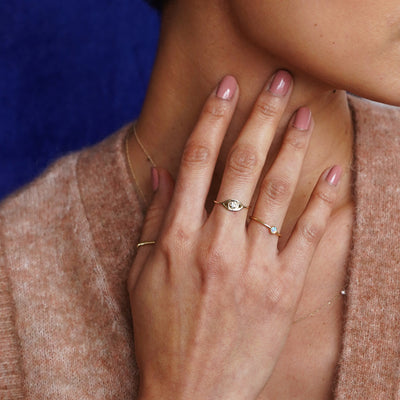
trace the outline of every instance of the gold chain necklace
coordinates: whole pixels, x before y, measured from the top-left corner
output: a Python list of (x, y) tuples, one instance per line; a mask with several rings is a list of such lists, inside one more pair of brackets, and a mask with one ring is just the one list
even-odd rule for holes
[[(131, 173), (134, 180), (141, 196), (145, 204), (147, 205), (147, 201), (135, 175), (129, 155), (128, 141), (133, 131), (133, 133), (137, 142), (145, 155), (147, 159), (155, 169), (156, 165), (149, 153), (145, 148), (143, 144), (139, 138), (137, 134), (136, 127), (136, 121), (132, 126), (126, 137), (125, 141), (125, 145), (126, 155)], [(343, 289), (333, 297), (326, 303), (309, 313), (299, 317), (294, 320), (293, 324), (300, 322), (304, 320), (315, 316), (320, 313), (324, 309), (332, 305), (336, 299), (340, 297), (346, 295), (346, 291)]]
[(146, 156), (147, 160), (151, 163), (152, 167), (156, 168), (156, 165), (152, 158), (145, 148), (138, 136), (137, 134), (136, 127), (136, 121), (133, 125), (133, 129), (134, 135), (139, 145)]
[(132, 133), (133, 132), (137, 142), (145, 155), (147, 160), (151, 163), (152, 167), (156, 167), (155, 163), (143, 145), (139, 138), (137, 134), (136, 127), (136, 123), (137, 122), (133, 123), (131, 128), (126, 136), (125, 141), (125, 147), (126, 155), (131, 174), (142, 198), (144, 203), (147, 205), (147, 202), (144, 194), (141, 188), (137, 179), (130, 159), (129, 152), (129, 139)]
[(346, 295), (346, 291), (347, 290), (343, 289), (333, 297), (326, 303), (325, 303), (310, 313), (304, 315), (297, 318), (293, 321), (293, 324), (300, 322), (304, 320), (315, 316), (321, 312), (321, 311), (327, 307), (331, 306), (334, 302), (335, 300), (341, 296), (345, 296)]

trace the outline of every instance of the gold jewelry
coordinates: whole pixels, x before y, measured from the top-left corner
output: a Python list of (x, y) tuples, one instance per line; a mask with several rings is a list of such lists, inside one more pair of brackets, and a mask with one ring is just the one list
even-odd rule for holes
[(320, 313), (323, 309), (332, 305), (335, 300), (341, 296), (345, 296), (346, 295), (346, 291), (347, 290), (343, 289), (333, 297), (326, 303), (316, 309), (310, 313), (303, 315), (293, 321), (293, 324), (300, 322), (308, 318), (314, 317), (316, 315)]
[(155, 169), (156, 165), (155, 162), (153, 160), (150, 155), (147, 151), (139, 138), (137, 134), (136, 127), (136, 121), (133, 125), (133, 131), (136, 139), (139, 145), (146, 156), (148, 161), (151, 163), (152, 167), (154, 167)]
[(276, 226), (271, 226), (267, 224), (258, 218), (253, 216), (250, 216), (250, 219), (262, 225), (267, 228), (272, 235), (276, 235), (276, 236), (280, 237), (281, 235)]
[(139, 138), (136, 131), (136, 123), (137, 122), (133, 123), (131, 128), (126, 136), (125, 141), (125, 147), (126, 155), (131, 174), (142, 198), (144, 203), (147, 205), (147, 202), (144, 194), (140, 186), (133, 169), (129, 154), (129, 148), (128, 143), (133, 130), (133, 132), (135, 137), (140, 147), (144, 153), (147, 159), (151, 164), (154, 168), (156, 165), (145, 148), (144, 147)]
[(156, 241), (145, 241), (143, 242), (139, 242), (136, 247), (138, 249), (140, 247), (148, 245), (152, 245), (156, 244)]
[(232, 199), (228, 199), (222, 202), (221, 202), (214, 200), (215, 205), (216, 204), (219, 204), (226, 208), (228, 211), (237, 212), (243, 209), (247, 209), (250, 207), (246, 206), (238, 200)]

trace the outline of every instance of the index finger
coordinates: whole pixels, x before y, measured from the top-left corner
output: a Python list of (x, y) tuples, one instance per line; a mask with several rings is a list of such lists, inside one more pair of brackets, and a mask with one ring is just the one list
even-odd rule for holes
[(186, 221), (189, 215), (191, 223), (198, 227), (202, 225), (205, 204), (219, 152), (222, 142), (231, 120), (238, 100), (238, 86), (235, 78), (228, 75), (222, 79), (219, 85), (208, 98), (203, 108), (198, 121), (184, 148), (174, 193), (170, 208), (173, 212), (174, 217)]

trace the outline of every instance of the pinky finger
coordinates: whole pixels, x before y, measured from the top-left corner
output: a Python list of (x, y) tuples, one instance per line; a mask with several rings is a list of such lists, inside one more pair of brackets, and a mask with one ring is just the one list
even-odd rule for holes
[(340, 166), (333, 166), (322, 174), (314, 190), (307, 206), (305, 210), (298, 221), (290, 238), (282, 253), (282, 257), (289, 261), (285, 264), (298, 277), (304, 278), (315, 251), (319, 242), (326, 230), (327, 224), (337, 197), (340, 179), (342, 175), (342, 170)]

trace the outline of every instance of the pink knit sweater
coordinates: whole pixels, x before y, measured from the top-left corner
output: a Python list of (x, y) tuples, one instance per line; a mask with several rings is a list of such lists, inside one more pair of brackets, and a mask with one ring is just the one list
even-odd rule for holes
[[(135, 247), (143, 220), (143, 206), (138, 199), (128, 171), (123, 145), (126, 132), (125, 128), (96, 146), (62, 158), (32, 183), (4, 201), (0, 208), (0, 399), (135, 399), (138, 377), (133, 350), (133, 338), (128, 298), (125, 282), (135, 251)], [(349, 282), (342, 351), (340, 359), (335, 399), (400, 399), (400, 244), (400, 110), (351, 98), (356, 134), (354, 173), (354, 192), (356, 207), (353, 247), (348, 266)]]

